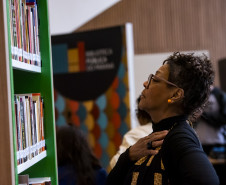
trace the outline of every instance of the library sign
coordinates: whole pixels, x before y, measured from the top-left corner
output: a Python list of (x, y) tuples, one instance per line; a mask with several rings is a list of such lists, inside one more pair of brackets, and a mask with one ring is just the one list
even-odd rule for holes
[(123, 41), (124, 38), (122, 26), (115, 27), (91, 31), (81, 32), (66, 35), (52, 36), (52, 50), (53, 62), (54, 84), (55, 89), (64, 96), (77, 101), (93, 100), (105, 92), (112, 84), (119, 71), (120, 64), (122, 60), (124, 50)]
[(111, 158), (115, 153), (122, 141), (122, 136), (130, 129), (130, 107), (129, 94), (130, 92), (128, 74), (128, 64), (131, 64), (128, 59), (133, 53), (126, 46), (127, 41), (132, 42), (132, 36), (129, 32), (132, 27), (128, 24), (125, 25), (103, 29), (56, 36), (52, 36), (52, 46), (54, 81), (54, 93), (56, 126), (60, 126), (70, 122), (86, 132), (90, 144), (95, 154), (103, 166), (107, 169)]

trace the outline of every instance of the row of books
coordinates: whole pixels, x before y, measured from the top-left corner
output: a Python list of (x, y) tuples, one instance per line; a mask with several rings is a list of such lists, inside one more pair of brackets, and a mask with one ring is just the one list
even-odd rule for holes
[(39, 30), (38, 13), (36, 0), (9, 0), (10, 9), (10, 23), (11, 43), (11, 47), (12, 59), (16, 61), (22, 62), (37, 66), (41, 66), (40, 50), (39, 41)]
[(15, 94), (15, 116), (16, 126), (17, 148), (17, 161), (18, 165), (30, 160), (34, 157), (38, 155), (42, 152), (45, 151), (44, 128), (43, 118), (43, 98), (42, 98), (40, 93), (32, 93), (30, 94)]
[(33, 178), (29, 178), (29, 175), (19, 175), (19, 185), (51, 185), (51, 178), (49, 177), (45, 177)]

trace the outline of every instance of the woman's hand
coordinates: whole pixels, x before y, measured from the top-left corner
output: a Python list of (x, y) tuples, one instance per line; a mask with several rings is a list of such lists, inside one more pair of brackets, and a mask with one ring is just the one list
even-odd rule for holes
[[(156, 155), (158, 152), (158, 150), (154, 148), (156, 148), (162, 145), (164, 139), (168, 132), (167, 130), (163, 130), (165, 131), (161, 131), (153, 133), (149, 135), (138, 140), (135, 144), (130, 147), (129, 152), (129, 156), (132, 161), (134, 161), (139, 159), (142, 157), (149, 155)], [(148, 149), (148, 143), (151, 143), (152, 147), (152, 149)]]

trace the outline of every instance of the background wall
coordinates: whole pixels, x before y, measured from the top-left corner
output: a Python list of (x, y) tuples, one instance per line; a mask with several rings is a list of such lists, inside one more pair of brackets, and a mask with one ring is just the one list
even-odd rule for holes
[(219, 86), (218, 68), (217, 63), (219, 59), (226, 57), (226, 0), (169, 0), (123, 0), (90, 21), (75, 31), (80, 31), (105, 27), (116, 25), (120, 25), (126, 22), (130, 22), (133, 24), (134, 36), (134, 44), (135, 54), (149, 54), (154, 53), (179, 51), (202, 50), (208, 50), (211, 58), (213, 62), (216, 73), (215, 85)]

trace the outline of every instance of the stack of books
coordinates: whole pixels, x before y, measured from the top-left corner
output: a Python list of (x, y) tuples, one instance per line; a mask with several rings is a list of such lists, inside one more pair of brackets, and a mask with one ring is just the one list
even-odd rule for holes
[(34, 157), (45, 151), (44, 127), (43, 104), (43, 98), (42, 98), (40, 93), (32, 93), (30, 94), (15, 94), (15, 109), (16, 127), (17, 149), (17, 161), (18, 165), (30, 160)]
[(33, 65), (37, 66), (41, 66), (40, 50), (39, 35), (39, 21), (38, 17), (37, 4), (36, 0), (11, 0), (9, 1), (10, 5), (10, 22), (11, 44), (11, 48), (12, 60), (15, 61), (22, 62)]

